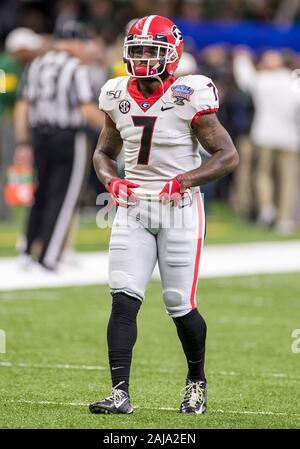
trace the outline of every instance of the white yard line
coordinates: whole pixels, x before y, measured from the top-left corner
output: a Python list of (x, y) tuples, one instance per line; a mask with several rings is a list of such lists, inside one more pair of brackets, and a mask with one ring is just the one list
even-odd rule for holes
[(38, 405), (49, 405), (68, 406), (88, 406), (88, 404), (83, 402), (66, 402), (46, 401), (41, 401), (29, 400), (25, 400), (21, 399), (19, 400), (15, 399), (17, 400), (5, 400), (2, 402), (7, 403), (25, 404)]
[(255, 415), (264, 415), (281, 416), (285, 416), (289, 417), (293, 416), (300, 417), (300, 413), (290, 413), (282, 412), (262, 411), (243, 411), (225, 410), (220, 409), (216, 410), (212, 410), (213, 412), (227, 414), (236, 414)]
[[(88, 365), (66, 364), (48, 364), (38, 363), (22, 362), (0, 361), (0, 368), (26, 368), (49, 369), (59, 369), (82, 370), (108, 370), (108, 367), (99, 365)], [(255, 376), (269, 377), (280, 378), (284, 378), (296, 380), (300, 380), (300, 376), (290, 376), (286, 373), (280, 372), (263, 372), (257, 373), (250, 373), (250, 375)], [(226, 371), (222, 370), (220, 371), (209, 371), (209, 375), (214, 375), (234, 377), (243, 375), (243, 373), (234, 371)], [(156, 372), (167, 373), (170, 372), (166, 369), (152, 369)], [(144, 369), (143, 365), (140, 369)]]
[[(300, 272), (300, 242), (296, 241), (276, 242), (259, 243), (212, 245), (205, 246), (199, 275), (203, 278), (225, 277), (262, 274)], [(100, 253), (78, 253), (75, 265), (62, 265), (58, 273), (43, 272), (35, 269), (24, 270), (19, 267), (16, 258), (0, 258), (0, 291), (27, 289), (61, 287), (69, 286), (106, 284), (108, 280), (108, 254), (104, 252)], [(157, 265), (153, 274), (153, 279), (160, 279)]]
[(38, 363), (16, 362), (18, 363), (12, 362), (0, 362), (0, 367), (5, 367), (10, 368), (14, 367), (31, 368), (55, 369), (64, 369), (85, 370), (103, 370), (107, 368), (103, 366), (83, 365), (61, 364), (44, 364)]
[[(216, 413), (226, 414), (259, 415), (282, 416), (290, 417), (294, 416), (296, 417), (300, 417), (300, 413), (273, 412), (271, 411), (245, 411), (237, 410), (209, 409), (209, 412)], [(77, 401), (67, 402), (45, 401), (25, 400), (3, 400), (4, 403), (20, 404), (39, 405), (48, 405), (67, 406), (71, 406), (86, 407), (90, 404), (86, 403)], [(134, 406), (134, 410), (145, 410), (168, 411), (173, 411), (178, 412), (178, 408), (168, 407), (146, 407)]]

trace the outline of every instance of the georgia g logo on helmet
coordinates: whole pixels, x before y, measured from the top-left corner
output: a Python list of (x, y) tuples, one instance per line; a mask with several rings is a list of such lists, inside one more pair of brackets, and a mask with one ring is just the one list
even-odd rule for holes
[(134, 23), (129, 30), (124, 42), (124, 47), (123, 58), (126, 65), (126, 69), (128, 74), (137, 78), (148, 78), (160, 76), (164, 74), (173, 75), (176, 70), (183, 51), (183, 39), (182, 34), (177, 26), (170, 19), (156, 15), (152, 15), (141, 18)]
[(172, 32), (176, 40), (175, 43), (176, 46), (179, 45), (180, 41), (183, 41), (182, 33), (181, 32), (177, 26), (175, 24), (172, 28)]

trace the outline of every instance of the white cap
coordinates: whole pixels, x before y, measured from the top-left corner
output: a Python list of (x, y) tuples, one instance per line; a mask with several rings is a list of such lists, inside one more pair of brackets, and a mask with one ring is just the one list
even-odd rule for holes
[(182, 76), (188, 75), (197, 74), (198, 70), (198, 68), (196, 60), (192, 54), (185, 52), (184, 51), (179, 62), (179, 64), (175, 74), (177, 77)]
[(28, 28), (19, 27), (15, 29), (8, 34), (5, 41), (5, 48), (7, 52), (12, 53), (16, 52), (20, 50), (37, 50), (42, 47), (44, 40), (43, 38), (32, 30)]

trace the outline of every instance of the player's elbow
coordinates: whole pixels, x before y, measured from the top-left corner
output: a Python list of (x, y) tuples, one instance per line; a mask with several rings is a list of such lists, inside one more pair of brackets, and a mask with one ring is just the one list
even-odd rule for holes
[(98, 147), (97, 146), (93, 154), (93, 161), (94, 167), (99, 161), (100, 158), (101, 160), (101, 149)]
[(97, 145), (93, 155), (93, 164), (95, 168), (100, 169), (110, 160), (109, 156), (102, 150), (101, 146)]
[(229, 173), (235, 170), (237, 167), (239, 163), (239, 155), (235, 147), (233, 147), (229, 150), (228, 150), (226, 158), (226, 163), (228, 170)]

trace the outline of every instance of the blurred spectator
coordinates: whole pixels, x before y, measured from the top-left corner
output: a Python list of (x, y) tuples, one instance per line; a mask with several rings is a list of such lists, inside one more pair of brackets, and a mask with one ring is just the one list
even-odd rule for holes
[(25, 27), (33, 30), (37, 33), (42, 33), (46, 31), (48, 27), (47, 20), (48, 19), (46, 11), (43, 11), (43, 2), (23, 2), (21, 13), (21, 25)]
[(131, 19), (136, 16), (134, 9), (132, 6), (131, 2), (104, 0), (87, 0), (87, 7), (86, 21), (95, 32), (104, 40), (107, 45), (113, 45), (119, 34)]
[(243, 1), (240, 1), (241, 7), (244, 11), (243, 10), (243, 15), (247, 18), (257, 20), (266, 20), (268, 21), (273, 19), (276, 14), (281, 2), (280, 0), (248, 0), (247, 2)]
[(224, 20), (232, 20), (230, 21), (236, 20), (240, 20), (242, 16), (243, 12), (243, 9), (240, 0), (226, 0), (223, 2), (223, 6), (222, 10), (221, 15), (220, 17)]
[(99, 34), (104, 39), (106, 43), (110, 43), (114, 42), (116, 38), (119, 31), (114, 18), (113, 14), (114, 4), (109, 0), (89, 0), (89, 12), (90, 22), (97, 34)]
[(227, 89), (223, 104), (223, 116), (225, 115), (224, 123), (227, 127), (239, 153), (240, 161), (239, 165), (235, 171), (234, 176), (233, 188), (231, 194), (231, 202), (234, 210), (242, 217), (248, 219), (252, 219), (256, 212), (255, 205), (252, 179), (253, 177), (254, 164), (253, 145), (249, 137), (250, 130), (254, 111), (253, 102), (250, 94), (242, 91), (236, 87), (234, 82), (231, 87)]
[(13, 2), (10, 0), (1, 0), (0, 5), (0, 38), (1, 42), (7, 35), (10, 31), (17, 27), (18, 19), (20, 15), (20, 2)]
[(61, 28), (64, 24), (65, 23), (69, 23), (77, 21), (79, 19), (80, 11), (80, 3), (76, 0), (59, 0), (56, 4), (56, 16), (55, 27), (56, 29)]
[(257, 150), (257, 167), (255, 183), (258, 206), (258, 223), (267, 226), (272, 225), (275, 221), (276, 229), (280, 232), (286, 234), (292, 232), (295, 226), (295, 200), (298, 187), (299, 142), (299, 123), (297, 119), (300, 103), (300, 93), (295, 91), (292, 81), (291, 70), (286, 67), (281, 53), (274, 50), (266, 51), (262, 56), (257, 68), (257, 70), (252, 60), (250, 53), (245, 50), (239, 50), (234, 59), (234, 71), (237, 82), (240, 88), (252, 94), (255, 108), (254, 118), (251, 130), (251, 139)]
[[(229, 98), (226, 94), (231, 87), (232, 83), (232, 67), (227, 46), (221, 45), (212, 45), (203, 49), (200, 56), (200, 62), (201, 74), (210, 77), (213, 81), (217, 88), (221, 106), (217, 115), (222, 124), (231, 131), (231, 126), (230, 119), (228, 122), (227, 107), (227, 102)], [(210, 201), (216, 198), (228, 200), (230, 196), (233, 177), (233, 173), (211, 184), (208, 197)]]
[(150, 2), (146, 0), (46, 0), (40, 1), (28, 0), (24, 1), (10, 0), (1, 0), (0, 29), (0, 38), (12, 29), (20, 25), (31, 28), (37, 32), (51, 32), (55, 23), (60, 26), (63, 22), (71, 20), (79, 20), (89, 24), (97, 30), (110, 45), (123, 27), (134, 17), (141, 17), (147, 15), (156, 14), (168, 17), (176, 17), (191, 20), (228, 20), (232, 21), (241, 20), (253, 20), (274, 21), (282, 23), (291, 23), (300, 19), (300, 4), (298, 0), (218, 0), (214, 1), (208, 0), (154, 0)]
[(198, 74), (199, 70), (196, 59), (193, 55), (189, 53), (184, 51), (181, 58), (177, 69), (175, 75), (177, 77), (189, 75)]
[[(36, 258), (38, 262), (37, 268), (56, 269), (73, 219), (85, 175), (87, 155), (86, 137), (81, 128), (87, 123), (99, 130), (102, 124), (103, 117), (95, 102), (89, 74), (89, 67), (68, 52), (62, 50), (63, 45), (69, 49), (73, 42), (75, 52), (80, 48), (81, 28), (75, 22), (72, 26), (66, 21), (61, 28), (57, 30), (57, 39), (56, 48), (37, 58), (31, 63), (22, 86), (21, 97), (17, 105), (15, 118), (17, 145), (15, 161), (20, 164), (27, 162), (29, 155), (22, 151), (23, 147), (32, 144), (35, 168), (38, 180), (34, 203), (30, 209), (27, 226), (23, 262), (32, 266), (32, 260)], [(85, 53), (84, 44), (80, 50)]]
[(182, 0), (179, 4), (179, 13), (182, 18), (189, 20), (199, 20), (203, 19), (204, 14), (203, 5), (203, 1), (201, 0)]
[(297, 0), (282, 0), (279, 5), (278, 8), (277, 12), (275, 16), (275, 21), (281, 23), (292, 23), (295, 19), (300, 8), (300, 2)]
[(155, 0), (153, 3), (153, 8), (151, 14), (154, 14), (159, 15), (164, 17), (168, 17), (170, 18), (175, 16), (176, 4), (176, 0)]
[(231, 62), (228, 55), (228, 51), (225, 46), (220, 44), (221, 45), (212, 45), (203, 49), (201, 53), (201, 70), (203, 74), (212, 78), (214, 82), (220, 84), (220, 88), (222, 91), (222, 87), (230, 84), (232, 71)]
[(232, 58), (227, 48), (223, 45), (218, 46), (214, 45), (204, 49), (202, 59), (203, 73), (211, 77), (218, 88), (220, 100), (222, 106), (218, 114), (219, 119), (229, 132), (240, 154), (240, 162), (238, 167), (234, 174), (220, 180), (216, 184), (215, 193), (217, 198), (226, 200), (230, 200), (235, 211), (244, 217), (251, 218), (253, 211), (253, 195), (250, 188), (250, 181), (252, 174), (253, 167), (252, 160), (252, 145), (249, 138), (250, 128), (253, 116), (253, 103), (250, 94), (242, 91), (238, 88), (235, 82), (232, 71)]
[(149, 2), (149, 0), (132, 0), (132, 4), (135, 12), (135, 17), (141, 17), (149, 15), (151, 15), (153, 11), (153, 6), (152, 2)]
[(9, 215), (9, 211), (4, 202), (3, 195), (7, 169), (12, 162), (15, 143), (14, 140), (13, 113), (20, 79), (26, 63), (33, 59), (42, 47), (44, 42), (43, 38), (35, 33), (31, 30), (26, 28), (17, 28), (8, 34), (5, 43), (5, 51), (0, 54), (0, 69), (4, 71), (4, 84), (5, 92), (0, 94), (0, 193), (0, 220), (7, 219)]

